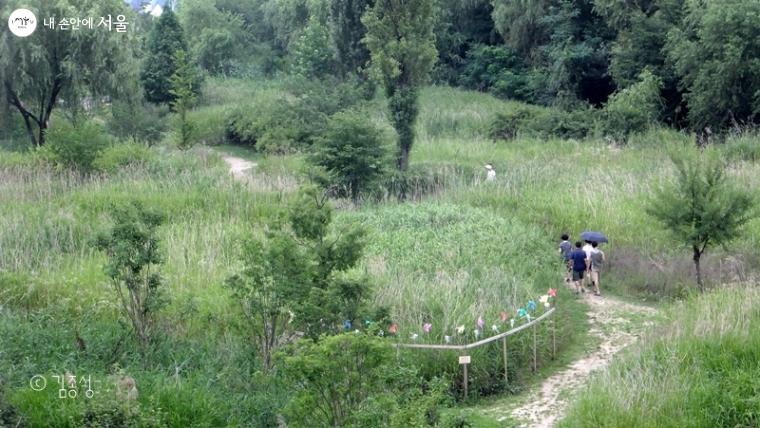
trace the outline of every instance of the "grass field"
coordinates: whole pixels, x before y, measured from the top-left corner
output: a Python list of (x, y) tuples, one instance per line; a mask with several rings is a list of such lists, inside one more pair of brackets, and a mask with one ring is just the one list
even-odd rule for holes
[[(0, 152), (0, 372), (7, 402), (27, 417), (30, 426), (77, 426), (108, 403), (56, 400), (26, 388), (32, 375), (76, 370), (104, 381), (107, 375), (121, 369), (140, 380), (140, 412), (147, 426), (265, 426), (273, 424), (288, 391), (277, 379), (261, 375), (250, 343), (238, 327), (238, 315), (223, 282), (237, 267), (238, 244), (243, 237), (256, 232), (292, 198), (303, 179), (304, 156), (265, 156), (229, 146), (199, 147), (185, 153), (160, 145), (151, 148), (151, 160), (110, 173), (84, 177), (49, 167), (33, 153)], [(413, 167), (444, 177), (413, 201), (365, 201), (360, 207), (339, 200), (338, 224), (360, 223), (369, 233), (367, 252), (359, 266), (374, 282), (374, 302), (389, 308), (403, 335), (419, 332), (424, 321), (434, 322), (433, 342), (462, 323), (473, 329), (478, 315), (493, 321), (502, 310), (513, 311), (529, 299), (561, 284), (562, 272), (556, 257), (557, 236), (566, 231), (575, 236), (584, 229), (603, 230), (612, 242), (605, 249), (611, 261), (604, 289), (617, 294), (666, 298), (682, 295), (692, 283), (688, 253), (675, 246), (643, 210), (651, 189), (672, 173), (663, 147), (690, 141), (690, 136), (658, 129), (637, 137), (628, 147), (613, 147), (602, 141), (520, 139), (509, 142), (491, 142), (484, 132), (494, 112), (516, 106), (480, 93), (433, 87), (423, 91), (417, 129), (418, 139), (411, 156)], [(110, 206), (135, 199), (166, 212), (168, 220), (159, 233), (166, 262), (162, 270), (172, 299), (162, 318), (163, 343), (144, 359), (123, 335), (114, 295), (103, 270), (104, 256), (92, 248), (96, 233), (109, 225)], [(202, 124), (208, 144), (223, 141), (222, 112), (256, 96), (277, 97), (277, 85), (213, 80), (193, 118)], [(759, 266), (760, 221), (753, 221), (748, 232), (729, 249), (717, 249), (705, 262), (710, 282), (742, 280)], [(560, 353), (584, 341), (584, 307), (561, 289)], [(504, 391), (504, 384), (491, 375), (499, 370), (496, 347), (473, 357), (495, 362), (474, 367), (473, 382), (482, 394)], [(410, 353), (403, 357), (422, 365), (425, 375), (460, 376), (453, 355)], [(229, 175), (219, 153), (230, 153), (257, 162), (250, 181), (236, 182)], [(513, 347), (514, 379), (507, 389), (514, 393), (529, 384), (527, 342)], [(749, 186), (760, 185), (760, 165), (737, 159), (731, 170)], [(760, 144), (760, 139), (745, 139), (727, 144), (725, 151)], [(497, 181), (486, 184), (483, 164), (491, 162), (497, 170)], [(584, 420), (583, 409), (599, 403), (582, 402), (567, 421)], [(87, 342), (87, 353), (75, 349), (77, 334)], [(549, 363), (546, 342), (542, 342), (541, 363)], [(599, 392), (613, 381), (609, 380), (592, 387)], [(382, 101), (375, 99), (376, 111), (382, 111)]]
[(755, 426), (759, 424), (758, 376), (760, 372), (760, 341), (758, 326), (760, 315), (757, 310), (760, 293), (756, 285), (725, 288), (704, 296), (692, 298), (669, 307), (666, 321), (656, 327), (645, 340), (636, 345), (604, 372), (595, 377), (587, 388), (581, 391), (579, 399), (560, 426), (565, 427), (593, 426), (598, 427), (719, 427)]

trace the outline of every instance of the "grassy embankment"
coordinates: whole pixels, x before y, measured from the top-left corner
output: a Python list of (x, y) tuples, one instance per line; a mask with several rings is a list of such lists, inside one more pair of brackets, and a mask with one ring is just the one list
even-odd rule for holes
[[(250, 345), (237, 328), (239, 318), (222, 282), (237, 266), (237, 243), (288, 201), (298, 186), (301, 156), (259, 157), (250, 183), (234, 183), (217, 154), (201, 148), (185, 154), (158, 146), (150, 160), (111, 174), (84, 178), (34, 162), (31, 154), (2, 154), (0, 161), (0, 326), (0, 367), (8, 401), (27, 417), (32, 426), (76, 426), (90, 403), (52, 399), (54, 392), (33, 395), (26, 385), (33, 374), (54, 374), (69, 370), (103, 379), (118, 366), (138, 379), (143, 413), (174, 426), (221, 426), (270, 422), (288, 389), (260, 373)], [(367, 254), (361, 266), (376, 282), (375, 302), (389, 307), (405, 335), (419, 328), (424, 319), (434, 322), (433, 342), (459, 324), (472, 325), (479, 314), (492, 321), (501, 309), (509, 312), (561, 280), (554, 258), (556, 236), (563, 230), (601, 229), (612, 237), (609, 287), (619, 293), (671, 290), (673, 283), (648, 283), (663, 275), (649, 272), (647, 259), (663, 256), (663, 269), (687, 256), (674, 252), (642, 210), (648, 189), (668, 172), (660, 141), (684, 139), (680, 134), (656, 131), (633, 148), (614, 149), (599, 141), (542, 141), (527, 139), (497, 144), (484, 137), (492, 113), (511, 106), (486, 95), (434, 87), (424, 92), (418, 129), (419, 139), (411, 158), (416, 167), (439, 172), (444, 178), (433, 192), (412, 203), (389, 201), (340, 210), (338, 220), (364, 223), (370, 235)], [(172, 300), (162, 317), (163, 342), (146, 359), (123, 338), (113, 293), (102, 270), (104, 259), (91, 245), (97, 231), (108, 225), (107, 211), (112, 204), (137, 199), (168, 213), (168, 222), (160, 231), (166, 261), (163, 270)], [(271, 96), (278, 89), (237, 82), (212, 82), (202, 107), (193, 113), (211, 142), (218, 143), (223, 133), (223, 112), (261, 94)], [(561, 350), (580, 341), (584, 308), (562, 296)], [(500, 388), (488, 374), (498, 370), (498, 358), (473, 355), (475, 361), (491, 360), (494, 366), (475, 366), (473, 385), (486, 393)], [(448, 355), (408, 355), (433, 371), (459, 372)], [(524, 342), (513, 347), (516, 371), (511, 389), (520, 389), (528, 380)], [(739, 162), (735, 170), (756, 185), (759, 176), (756, 163)], [(754, 254), (759, 234), (755, 233), (735, 245), (739, 254)], [(496, 183), (482, 183), (484, 162), (492, 162), (499, 173)], [(77, 332), (87, 343), (87, 352), (77, 352), (74, 340)], [(673, 277), (684, 282), (683, 271), (673, 271)], [(583, 186), (584, 178), (599, 184)]]

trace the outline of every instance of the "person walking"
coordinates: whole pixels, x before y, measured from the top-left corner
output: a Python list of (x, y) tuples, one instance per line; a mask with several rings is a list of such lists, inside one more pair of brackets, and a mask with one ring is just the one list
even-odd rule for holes
[(585, 273), (588, 269), (589, 261), (586, 255), (586, 252), (581, 249), (582, 243), (578, 240), (575, 244), (575, 249), (570, 254), (570, 262), (572, 265), (572, 277), (575, 287), (575, 295), (585, 291), (582, 285)]
[(566, 268), (565, 282), (568, 283), (571, 281), (571, 272), (572, 268), (570, 264), (570, 254), (572, 250), (572, 245), (567, 234), (563, 234), (561, 237), (561, 241), (559, 245), (559, 253), (562, 258), (564, 264)]
[(591, 280), (594, 287), (594, 295), (600, 296), (600, 273), (604, 264), (606, 260), (606, 256), (602, 250), (598, 248), (598, 242), (592, 242), (592, 250), (589, 258), (590, 264), (591, 276)]
[[(589, 261), (590, 259), (593, 248), (591, 241), (585, 239), (585, 243), (581, 249), (586, 253), (586, 257)], [(588, 286), (588, 282), (593, 282), (591, 277), (590, 266), (590, 262), (587, 266), (586, 272), (583, 283), (584, 286)]]

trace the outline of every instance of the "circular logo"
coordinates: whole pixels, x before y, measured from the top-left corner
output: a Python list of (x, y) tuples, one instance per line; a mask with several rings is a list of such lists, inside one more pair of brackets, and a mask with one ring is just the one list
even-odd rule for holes
[(8, 25), (11, 32), (18, 37), (26, 37), (30, 35), (35, 31), (37, 24), (37, 19), (33, 12), (27, 9), (16, 9), (11, 14), (8, 20)]

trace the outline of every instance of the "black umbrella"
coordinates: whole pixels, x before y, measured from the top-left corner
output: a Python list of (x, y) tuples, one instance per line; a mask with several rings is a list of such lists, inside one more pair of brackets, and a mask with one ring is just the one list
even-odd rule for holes
[(609, 242), (606, 236), (600, 232), (594, 231), (584, 231), (580, 236), (582, 240), (586, 241), (602, 243), (607, 243)]

